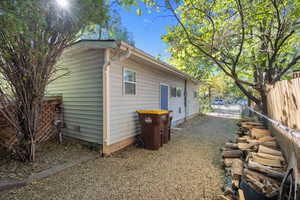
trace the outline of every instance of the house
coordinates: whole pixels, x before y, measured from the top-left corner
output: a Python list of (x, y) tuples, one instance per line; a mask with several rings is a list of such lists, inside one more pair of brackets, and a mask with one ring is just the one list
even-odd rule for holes
[(199, 101), (197, 100), (198, 82), (191, 80), (189, 76), (181, 71), (167, 64), (160, 61), (140, 50), (123, 42), (111, 40), (81, 40), (66, 50), (63, 54), (58, 65), (61, 68), (67, 68), (71, 73), (58, 79), (49, 85), (47, 90), (48, 94), (62, 96), (64, 107), (64, 125), (63, 134), (67, 136), (82, 140), (102, 146), (104, 154), (109, 154), (133, 143), (135, 136), (140, 133), (138, 117), (136, 110), (151, 109), (164, 109), (173, 111), (173, 126), (198, 114), (199, 110)]

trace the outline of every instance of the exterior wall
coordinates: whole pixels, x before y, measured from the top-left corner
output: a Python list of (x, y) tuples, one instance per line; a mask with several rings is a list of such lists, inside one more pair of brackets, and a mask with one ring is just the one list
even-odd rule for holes
[(102, 67), (104, 63), (104, 50), (85, 50), (83, 51), (71, 51), (63, 54), (58, 66), (63, 68), (67, 68), (70, 73), (63, 77), (58, 79), (51, 84), (50, 85), (47, 90), (48, 91), (47, 95), (59, 95), (63, 97), (64, 117), (65, 128), (63, 130), (64, 135), (71, 137), (94, 143), (102, 144), (103, 120), (103, 115), (102, 80)]
[[(148, 109), (160, 109), (160, 84), (165, 84), (169, 86), (169, 110), (173, 110), (173, 117), (174, 121), (181, 120), (185, 118), (184, 97), (184, 80), (176, 77), (175, 75), (158, 70), (150, 66), (147, 66), (143, 64), (137, 63), (129, 59), (128, 59), (120, 63), (112, 63), (110, 70), (110, 87), (109, 91), (110, 105), (110, 123), (109, 144), (113, 144), (135, 135), (140, 134), (140, 129), (138, 121), (138, 116), (135, 110)], [(136, 72), (136, 95), (132, 96), (127, 95), (123, 95), (123, 69), (124, 67), (132, 70)], [(181, 97), (170, 97), (170, 86), (183, 88)], [(181, 113), (179, 112), (179, 108), (181, 108)]]
[(198, 98), (194, 98), (194, 92), (199, 92), (199, 85), (194, 83), (191, 81), (187, 81), (187, 116), (191, 116), (196, 114), (199, 113), (200, 106), (200, 102), (199, 102)]

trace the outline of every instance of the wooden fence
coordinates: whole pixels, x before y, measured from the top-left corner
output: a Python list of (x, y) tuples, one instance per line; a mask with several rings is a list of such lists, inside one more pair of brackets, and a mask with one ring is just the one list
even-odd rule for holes
[(268, 89), (267, 99), (268, 101), (268, 115), (273, 119), (280, 122), (284, 125), (290, 128), (300, 131), (300, 78), (294, 78), (296, 79), (279, 81), (273, 85), (269, 85), (267, 89)]
[[(286, 80), (280, 81), (273, 85), (269, 85), (268, 88), (267, 98), (268, 102), (268, 113), (269, 117), (290, 128), (300, 132), (300, 78), (296, 78), (291, 80)], [(283, 151), (285, 156), (288, 161), (289, 165), (300, 170), (300, 140), (283, 130), (272, 125), (269, 127), (277, 139), (280, 146)]]
[[(46, 141), (57, 136), (58, 134), (57, 129), (54, 124), (55, 119), (56, 120), (60, 120), (62, 114), (61, 109), (61, 107), (60, 107), (62, 103), (61, 99), (54, 97), (56, 98), (50, 99), (48, 99), (44, 100), (41, 115), (41, 122), (37, 132), (36, 138), (35, 139), (37, 143), (41, 143)], [(0, 112), (0, 146), (10, 149), (18, 142), (16, 136), (15, 130), (9, 124), (5, 119)]]

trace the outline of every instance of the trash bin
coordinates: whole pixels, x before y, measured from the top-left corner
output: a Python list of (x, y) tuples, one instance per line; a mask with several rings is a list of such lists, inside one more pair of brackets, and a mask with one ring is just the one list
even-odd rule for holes
[(169, 116), (169, 111), (163, 110), (140, 110), (136, 112), (139, 114), (139, 119), (141, 126), (141, 134), (144, 145), (146, 149), (156, 150), (160, 148), (163, 144), (165, 140), (166, 126), (168, 124)]
[(172, 140), (171, 139), (171, 132), (172, 120), (173, 116), (172, 115), (172, 111), (169, 111), (169, 117), (167, 130), (168, 130), (167, 134), (168, 136), (168, 141)]
[(168, 111), (167, 120), (164, 121), (164, 125), (163, 140), (163, 144), (165, 144), (169, 142), (171, 138), (171, 127), (172, 115), (172, 111)]

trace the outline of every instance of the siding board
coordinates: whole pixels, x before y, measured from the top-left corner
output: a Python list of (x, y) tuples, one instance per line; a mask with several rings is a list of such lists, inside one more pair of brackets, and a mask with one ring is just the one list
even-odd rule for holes
[[(64, 135), (95, 143), (102, 144), (103, 121), (102, 90), (102, 67), (104, 63), (104, 50), (86, 50), (80, 52), (63, 54), (58, 66), (68, 70), (69, 74), (57, 80), (50, 84), (47, 90), (49, 95), (54, 95), (61, 94), (63, 98), (64, 110), (64, 119), (67, 128), (62, 129)], [(80, 126), (80, 131), (76, 130), (72, 130), (72, 127), (76, 127)], [(61, 73), (65, 73), (67, 71), (61, 71)]]
[[(169, 92), (169, 110), (173, 110), (173, 118), (175, 121), (183, 119), (185, 117), (184, 96), (184, 80), (172, 74), (155, 69), (148, 65), (135, 62), (131, 58), (121, 62), (113, 63), (110, 69), (110, 135), (109, 139), (110, 145), (138, 134), (140, 134), (140, 128), (136, 111), (142, 109), (160, 109), (160, 84), (166, 84), (173, 87), (178, 87), (182, 88), (182, 93), (181, 97), (170, 97), (170, 89)], [(123, 67), (136, 71), (136, 95), (132, 96), (127, 96), (123, 95)], [(191, 110), (190, 114), (198, 111), (196, 103), (191, 106), (192, 109), (194, 105), (196, 110), (197, 111)], [(181, 108), (181, 113), (179, 113), (179, 108)]]
[(200, 106), (198, 98), (194, 98), (194, 92), (200, 93), (199, 92), (199, 85), (194, 83), (190, 81), (188, 81), (187, 84), (187, 112), (188, 116), (195, 115), (193, 114), (199, 113), (199, 108), (200, 110), (199, 104)]

